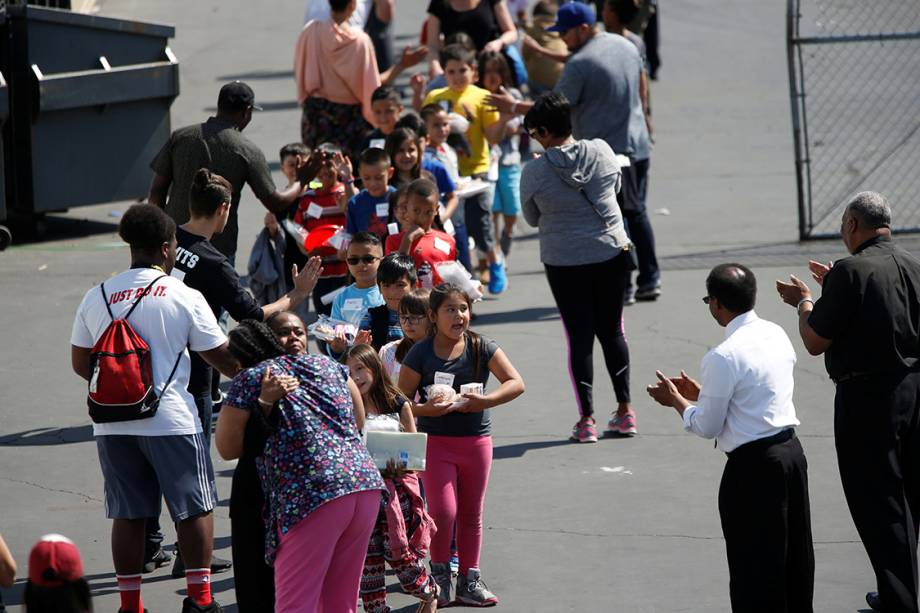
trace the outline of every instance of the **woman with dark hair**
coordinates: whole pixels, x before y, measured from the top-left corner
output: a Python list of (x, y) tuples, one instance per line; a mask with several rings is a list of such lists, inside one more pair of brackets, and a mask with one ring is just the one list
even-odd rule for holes
[(428, 46), (429, 71), (432, 78), (444, 73), (439, 58), (442, 35), (447, 38), (459, 32), (467, 33), (472, 39), (476, 53), (490, 51), (501, 52), (505, 47), (512, 48), (517, 40), (517, 31), (505, 0), (430, 0), (426, 25), (426, 38)]
[(593, 347), (595, 337), (600, 341), (607, 369), (615, 390), (618, 408), (608, 423), (607, 434), (631, 436), (637, 433), (635, 417), (630, 404), (629, 375), (629, 354), (623, 326), (623, 298), (630, 271), (634, 269), (631, 247), (616, 198), (620, 185), (621, 171), (610, 146), (601, 139), (573, 140), (569, 102), (562, 94), (551, 93), (539, 97), (523, 120), (528, 133), (544, 147), (546, 153), (524, 167), (521, 180), (521, 201), (525, 221), (539, 229), (540, 256), (566, 332), (570, 375), (575, 389), (580, 418), (573, 429), (571, 440), (584, 443), (597, 441), (592, 393), (593, 379)]
[[(28, 566), (29, 576), (24, 595), (24, 612), (29, 613), (93, 613), (89, 584), (83, 576), (83, 564), (78, 548), (70, 539), (58, 534), (49, 534), (42, 537), (33, 547), (30, 553)], [(140, 574), (136, 579), (140, 583)]]
[(238, 459), (244, 454), (247, 423), (255, 419), (264, 420), (267, 433), (261, 456), (255, 460), (265, 497), (265, 560), (275, 568), (275, 611), (279, 613), (322, 610), (349, 613), (354, 612), (368, 542), (375, 523), (384, 484), (361, 439), (358, 426), (364, 411), (360, 393), (348, 374), (348, 368), (322, 355), (290, 355), (267, 325), (247, 319), (233, 331), (240, 361), (256, 365), (242, 371), (232, 382), (217, 426), (216, 441), (219, 453), (225, 460)]

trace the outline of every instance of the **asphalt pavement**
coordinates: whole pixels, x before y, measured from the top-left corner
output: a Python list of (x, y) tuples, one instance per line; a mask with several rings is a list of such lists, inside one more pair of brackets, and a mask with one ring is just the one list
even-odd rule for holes
[[(538, 259), (536, 236), (522, 225), (510, 259), (510, 289), (498, 299), (490, 297), (477, 306), (476, 329), (496, 339), (526, 380), (526, 394), (494, 412), (495, 459), (486, 504), (482, 574), (506, 611), (728, 612), (728, 575), (715, 497), (725, 457), (708, 442), (684, 433), (675, 411), (653, 404), (643, 390), (657, 369), (698, 375), (700, 357), (724, 337), (700, 300), (708, 268), (724, 260), (750, 264), (761, 283), (757, 313), (784, 326), (798, 350), (795, 402), (802, 425), (798, 430), (809, 460), (816, 561), (815, 611), (836, 612), (864, 609), (863, 593), (874, 588), (873, 574), (845, 506), (836, 465), (832, 427), (833, 389), (820, 360), (808, 356), (797, 337), (794, 312), (777, 299), (772, 282), (793, 273), (805, 278), (808, 257), (841, 257), (845, 252), (838, 242), (797, 244), (792, 146), (788, 106), (782, 3), (723, 0), (673, 0), (662, 4), (662, 69), (651, 89), (656, 143), (652, 159), (649, 204), (664, 272), (662, 298), (628, 308), (625, 316), (632, 361), (631, 378), (640, 436), (578, 447), (566, 440), (577, 413), (566, 369), (562, 328)], [(102, 481), (84, 402), (85, 384), (70, 371), (69, 340), (73, 314), (86, 289), (129, 266), (129, 253), (115, 233), (118, 217), (128, 202), (76, 209), (49, 221), (46, 239), (0, 252), (0, 528), (25, 574), (29, 548), (44, 533), (61, 531), (80, 546), (98, 611), (118, 610), (118, 598), (109, 550), (109, 522), (104, 518)], [(101, 0), (100, 14), (171, 23), (178, 29), (171, 46), (180, 61), (181, 94), (172, 107), (173, 128), (201, 121), (214, 111), (219, 86), (230, 79), (248, 80), (264, 108), (245, 131), (273, 162), (281, 145), (299, 139), (299, 116), (291, 73), (293, 47), (304, 12), (301, 0), (254, 2)], [(144, 603), (152, 613), (179, 609), (186, 585), (164, 569), (144, 578)], [(230, 558), (227, 507), (232, 466), (213, 453), (221, 502), (216, 511), (215, 553)], [(243, 271), (264, 211), (247, 188), (241, 204), (239, 270)], [(397, 0), (397, 43), (415, 40), (427, 5), (423, 0)], [(616, 408), (598, 350), (594, 397), (601, 412)], [(235, 611), (232, 572), (213, 576), (212, 589), (227, 611)], [(414, 611), (414, 602), (391, 587), (391, 604), (398, 611)], [(8, 602), (20, 603), (24, 579), (3, 593)]]

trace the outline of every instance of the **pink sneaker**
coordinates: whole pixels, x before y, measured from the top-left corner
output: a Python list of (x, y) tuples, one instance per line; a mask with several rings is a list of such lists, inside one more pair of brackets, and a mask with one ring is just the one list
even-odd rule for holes
[(615, 412), (610, 420), (605, 434), (613, 436), (623, 436), (630, 437), (635, 436), (638, 432), (636, 422), (636, 417), (634, 412), (630, 411), (621, 416)]
[(596, 423), (593, 417), (583, 417), (577, 422), (573, 428), (570, 440), (580, 443), (596, 443), (598, 440)]

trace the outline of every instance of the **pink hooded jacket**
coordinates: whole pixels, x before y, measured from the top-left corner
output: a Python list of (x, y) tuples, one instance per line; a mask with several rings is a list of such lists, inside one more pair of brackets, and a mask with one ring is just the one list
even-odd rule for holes
[(369, 123), (374, 123), (371, 107), (371, 94), (381, 83), (378, 67), (371, 40), (365, 32), (338, 26), (331, 20), (308, 22), (300, 34), (296, 45), (294, 59), (294, 73), (297, 89), (297, 99), (302, 104), (309, 97), (322, 98), (335, 103), (350, 105), (361, 104), (364, 117)]

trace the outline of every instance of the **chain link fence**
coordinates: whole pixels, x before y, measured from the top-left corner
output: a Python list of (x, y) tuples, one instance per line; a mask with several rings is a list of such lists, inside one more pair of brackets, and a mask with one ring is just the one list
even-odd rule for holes
[(798, 190), (799, 235), (801, 240), (838, 235), (842, 209), (852, 194), (866, 189), (885, 193), (893, 207), (894, 231), (920, 231), (920, 0), (787, 0), (787, 49)]

